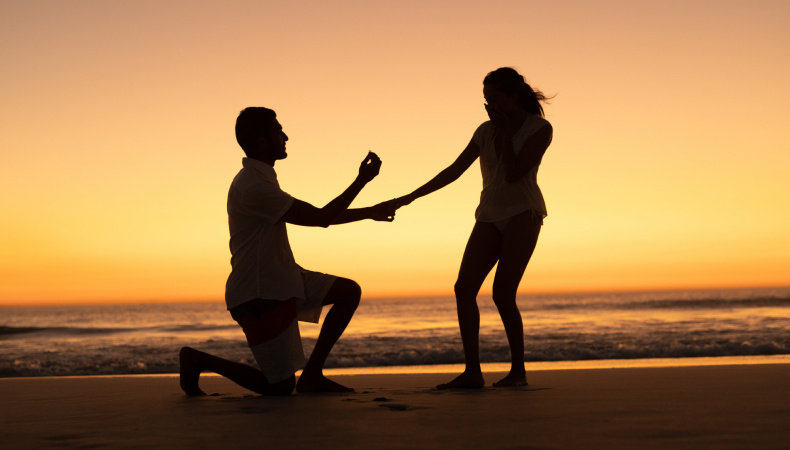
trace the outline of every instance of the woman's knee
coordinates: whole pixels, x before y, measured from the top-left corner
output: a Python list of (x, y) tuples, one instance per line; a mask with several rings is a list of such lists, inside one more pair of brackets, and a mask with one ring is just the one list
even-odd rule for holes
[(497, 288), (497, 286), (494, 286), (492, 297), (495, 304), (498, 308), (507, 307), (512, 307), (516, 306), (516, 291), (512, 289), (505, 289)]
[(454, 286), (454, 291), (457, 301), (463, 303), (476, 302), (476, 298), (478, 290), (476, 287), (459, 279)]

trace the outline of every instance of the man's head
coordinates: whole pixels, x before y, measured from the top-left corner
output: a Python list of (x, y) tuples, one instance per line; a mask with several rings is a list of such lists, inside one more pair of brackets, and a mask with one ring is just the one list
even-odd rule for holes
[(274, 161), (286, 158), (285, 143), (288, 139), (276, 117), (276, 113), (270, 109), (262, 107), (248, 107), (241, 111), (236, 121), (235, 132), (237, 141), (247, 156), (267, 162), (273, 165)]

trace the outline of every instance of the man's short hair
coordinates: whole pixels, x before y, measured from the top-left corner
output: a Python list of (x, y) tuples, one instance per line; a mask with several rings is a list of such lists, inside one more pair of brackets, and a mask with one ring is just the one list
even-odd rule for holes
[(248, 156), (256, 148), (259, 137), (265, 135), (269, 130), (276, 118), (276, 114), (273, 110), (262, 107), (248, 107), (241, 111), (237, 118), (235, 128), (235, 133), (237, 142)]

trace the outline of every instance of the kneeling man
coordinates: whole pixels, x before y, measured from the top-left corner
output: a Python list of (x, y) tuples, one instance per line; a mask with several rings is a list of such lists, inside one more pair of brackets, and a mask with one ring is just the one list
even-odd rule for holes
[[(370, 152), (362, 163), (357, 177), (345, 191), (321, 209), (290, 196), (280, 189), (274, 167), (276, 161), (287, 157), (285, 144), (289, 140), (272, 110), (260, 107), (248, 107), (240, 113), (236, 122), (236, 138), (244, 152), (243, 167), (233, 180), (228, 196), (231, 261), (232, 269), (226, 285), (226, 303), (231, 315), (241, 326), (260, 369), (185, 347), (180, 351), (180, 384), (186, 395), (206, 395), (197, 385), (201, 371), (215, 372), (254, 392), (265, 395), (288, 395), (296, 388), (297, 392), (349, 392), (354, 390), (325, 378), (322, 369), (330, 351), (345, 329), (359, 304), (361, 293), (359, 285), (351, 280), (304, 269), (296, 263), (290, 247), (285, 224), (325, 227), (367, 219), (382, 221), (394, 221), (395, 204), (388, 202), (367, 208), (347, 209), (365, 185), (378, 175), (382, 160)], [(297, 320), (318, 323), (323, 305), (331, 305), (310, 358), (305, 361)], [(302, 367), (303, 371), (297, 383), (293, 374)]]

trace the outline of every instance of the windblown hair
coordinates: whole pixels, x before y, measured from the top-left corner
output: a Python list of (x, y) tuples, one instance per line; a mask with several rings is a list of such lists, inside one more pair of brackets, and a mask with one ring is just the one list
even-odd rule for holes
[(519, 103), (525, 110), (529, 114), (537, 115), (544, 118), (544, 111), (541, 103), (546, 103), (549, 99), (540, 90), (534, 89), (528, 84), (523, 76), (518, 73), (514, 68), (504, 67), (488, 73), (484, 79), (483, 84), (496, 86), (500, 90), (508, 95), (517, 94)]
[(236, 120), (235, 129), (236, 140), (243, 150), (249, 156), (250, 151), (254, 151), (256, 145), (259, 137), (266, 134), (276, 118), (276, 114), (273, 110), (262, 107), (248, 107), (241, 111)]

